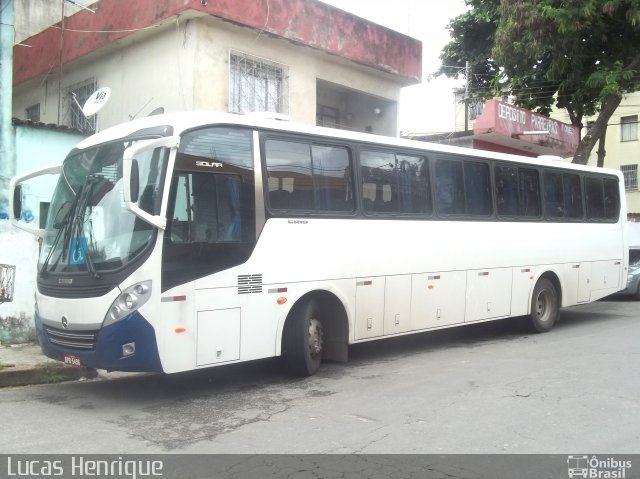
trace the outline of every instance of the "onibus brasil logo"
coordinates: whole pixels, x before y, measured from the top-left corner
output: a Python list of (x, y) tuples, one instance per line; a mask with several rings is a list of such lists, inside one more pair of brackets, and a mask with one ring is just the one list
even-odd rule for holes
[(622, 460), (610, 457), (600, 458), (595, 455), (590, 457), (587, 455), (569, 455), (567, 459), (568, 474), (569, 478), (579, 477), (593, 479), (626, 479), (626, 475), (627, 469), (631, 469), (633, 463), (629, 460)]

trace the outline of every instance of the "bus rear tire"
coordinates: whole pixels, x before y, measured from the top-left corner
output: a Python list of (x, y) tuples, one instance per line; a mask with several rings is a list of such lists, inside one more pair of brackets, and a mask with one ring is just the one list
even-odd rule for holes
[(287, 369), (292, 375), (305, 377), (315, 374), (320, 367), (323, 350), (323, 326), (320, 314), (320, 310), (317, 300), (309, 299), (295, 306), (287, 323), (285, 339), (285, 361)]
[(536, 285), (532, 296), (530, 318), (529, 325), (534, 332), (542, 333), (547, 332), (552, 329), (559, 316), (559, 299), (557, 290), (553, 283), (549, 280), (545, 278), (541, 278)]

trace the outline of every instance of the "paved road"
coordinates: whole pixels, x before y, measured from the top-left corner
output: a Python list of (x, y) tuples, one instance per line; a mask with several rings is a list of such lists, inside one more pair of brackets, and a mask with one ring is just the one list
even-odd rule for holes
[(327, 364), (311, 379), (291, 379), (283, 373), (277, 360), (170, 376), (157, 375), (0, 389), (0, 450), (4, 453), (375, 453), (607, 453), (628, 454), (640, 452), (640, 303), (625, 300), (599, 302), (562, 311), (562, 320), (550, 334), (525, 335), (508, 320), (354, 346), (349, 364)]

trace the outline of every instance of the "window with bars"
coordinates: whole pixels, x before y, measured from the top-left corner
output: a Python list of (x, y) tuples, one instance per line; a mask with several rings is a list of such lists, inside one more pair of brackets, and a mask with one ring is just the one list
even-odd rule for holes
[(229, 102), (229, 111), (238, 113), (257, 112), (267, 111), (288, 114), (288, 83), (287, 68), (282, 65), (255, 57), (232, 51), (230, 55)]
[(40, 103), (33, 105), (26, 108), (25, 113), (26, 120), (30, 120), (35, 122), (39, 122), (40, 120)]
[(638, 138), (637, 130), (638, 116), (636, 115), (621, 117), (620, 121), (621, 125), (621, 142), (632, 141), (636, 141)]
[(96, 128), (97, 114), (88, 118), (83, 115), (82, 107), (86, 101), (97, 88), (97, 81), (94, 79), (90, 79), (70, 86), (64, 89), (62, 101), (62, 123), (70, 127), (84, 131), (95, 132)]
[(620, 168), (624, 176), (625, 190), (630, 191), (638, 191), (638, 164), (633, 164), (631, 165), (621, 165)]

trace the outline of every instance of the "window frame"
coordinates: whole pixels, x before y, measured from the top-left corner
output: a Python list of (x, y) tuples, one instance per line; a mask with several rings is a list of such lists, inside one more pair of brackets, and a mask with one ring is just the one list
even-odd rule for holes
[(630, 115), (626, 116), (620, 116), (620, 141), (625, 142), (638, 141), (638, 115)]
[[(284, 64), (236, 50), (230, 49), (228, 59), (228, 111), (232, 113), (267, 112), (272, 112), (282, 114), (289, 114), (289, 67)], [(264, 100), (265, 102), (264, 109), (251, 109), (243, 111), (241, 88), (240, 77), (236, 78), (235, 75), (238, 67), (235, 63), (240, 61), (252, 63), (250, 67), (244, 70), (253, 70), (257, 69), (264, 74), (249, 74), (253, 88), (251, 99), (252, 107), (255, 107), (257, 87), (256, 81), (266, 81)], [(268, 92), (270, 82), (274, 82), (279, 95), (276, 100), (277, 106), (275, 111), (269, 109)], [(275, 73), (275, 77), (272, 77), (271, 73)]]
[(638, 164), (628, 164), (624, 165), (620, 165), (620, 171), (622, 172), (624, 179), (625, 191), (638, 191)]

